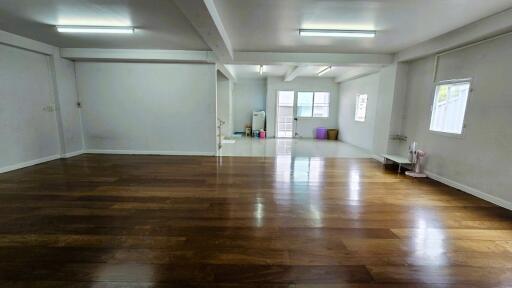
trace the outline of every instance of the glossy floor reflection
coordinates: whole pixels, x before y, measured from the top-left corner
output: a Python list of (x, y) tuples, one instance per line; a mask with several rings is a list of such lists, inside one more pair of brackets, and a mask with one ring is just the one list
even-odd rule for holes
[(277, 139), (275, 138), (263, 139), (245, 137), (234, 140), (234, 143), (223, 143), (223, 147), (219, 155), (226, 156), (265, 157), (283, 156), (306, 157), (325, 157), (348, 158), (372, 158), (370, 153), (358, 147), (338, 141), (321, 140), (311, 139)]
[(412, 179), (383, 169), (377, 161), (366, 159), (279, 156), (275, 157), (196, 157), (105, 155), (84, 155), (65, 160), (59, 160), (0, 175), (0, 287), (325, 287), (509, 287), (512, 282), (512, 213), (464, 193), (427, 179)]

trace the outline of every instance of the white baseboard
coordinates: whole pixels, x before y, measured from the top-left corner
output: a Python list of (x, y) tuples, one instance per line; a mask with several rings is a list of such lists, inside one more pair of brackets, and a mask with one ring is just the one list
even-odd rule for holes
[(89, 149), (84, 151), (84, 153), (95, 154), (115, 154), (138, 155), (157, 155), (188, 156), (216, 156), (216, 152), (207, 152), (185, 151), (163, 151), (141, 150), (115, 150), (93, 149)]
[(76, 151), (63, 154), (61, 158), (69, 158), (80, 155), (85, 153), (85, 150), (80, 150)]
[(31, 166), (50, 161), (58, 159), (62, 158), (61, 157), (60, 155), (54, 155), (46, 157), (45, 157), (25, 162), (3, 167), (0, 167), (0, 173), (3, 173), (23, 168)]
[(372, 153), (371, 158), (380, 162), (384, 164), (385, 163), (385, 159), (381, 156), (374, 154), (373, 155)]
[(200, 152), (178, 151), (150, 151), (128, 150), (99, 150), (94, 149), (90, 150), (82, 150), (71, 152), (61, 155), (54, 155), (16, 164), (3, 167), (0, 167), (0, 173), (3, 173), (15, 170), (20, 169), (39, 164), (46, 162), (63, 158), (69, 158), (83, 154), (87, 153), (98, 154), (122, 154), (153, 155), (174, 155), (197, 156), (216, 156), (216, 152)]
[(449, 179), (443, 177), (429, 171), (425, 171), (428, 177), (432, 179), (452, 187), (467, 193), (484, 200), (492, 203), (512, 211), (512, 202), (502, 199), (473, 188)]

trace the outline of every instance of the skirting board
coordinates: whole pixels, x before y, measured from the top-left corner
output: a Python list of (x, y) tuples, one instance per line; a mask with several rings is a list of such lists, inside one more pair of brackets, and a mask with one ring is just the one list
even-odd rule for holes
[(50, 161), (58, 159), (62, 158), (61, 157), (60, 155), (54, 155), (46, 157), (45, 157), (25, 162), (3, 167), (0, 167), (0, 173), (3, 173), (23, 168), (31, 166)]
[(61, 155), (54, 155), (37, 159), (21, 163), (19, 163), (12, 165), (4, 167), (0, 167), (0, 173), (3, 173), (15, 170), (20, 169), (39, 164), (46, 162), (55, 160), (63, 158), (69, 158), (80, 155), (84, 153), (84, 150), (80, 150), (72, 152)]
[(61, 156), (63, 157), (60, 158), (69, 158), (77, 156), (85, 153), (85, 151), (83, 150), (77, 150), (79, 151), (71, 152), (67, 153)]
[(115, 154), (138, 155), (157, 155), (188, 156), (216, 156), (216, 152), (205, 152), (183, 151), (155, 151), (147, 150), (149, 151), (143, 150), (112, 150), (92, 149), (88, 149), (83, 153), (96, 154)]
[(122, 154), (153, 155), (174, 155), (197, 156), (216, 156), (216, 153), (202, 152), (192, 152), (170, 151), (149, 151), (127, 150), (81, 150), (77, 151), (71, 152), (61, 155), (54, 155), (33, 160), (4, 167), (0, 167), (0, 173), (3, 173), (15, 170), (20, 169), (39, 164), (46, 162), (63, 158), (69, 158), (77, 156), (83, 154), (87, 153), (94, 154)]
[(428, 177), (432, 179), (452, 187), (467, 193), (484, 200), (512, 211), (512, 203), (503, 199), (493, 196), (481, 191), (476, 189), (454, 181), (448, 179), (440, 176), (434, 173), (427, 171), (425, 171)]
[(373, 158), (373, 159), (378, 161), (382, 163), (384, 163), (384, 158), (381, 156), (373, 154), (372, 156), (371, 154), (371, 158)]

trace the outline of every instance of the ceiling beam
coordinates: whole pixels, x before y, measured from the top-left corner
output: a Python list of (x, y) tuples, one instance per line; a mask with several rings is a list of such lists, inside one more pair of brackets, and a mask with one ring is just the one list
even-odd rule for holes
[(512, 8), (482, 19), (460, 28), (423, 42), (401, 51), (397, 55), (396, 60), (400, 62), (413, 60), (432, 55), (456, 48), (504, 33), (508, 32), (512, 30)]
[(175, 2), (180, 9), (188, 19), (206, 43), (213, 51), (220, 61), (228, 61), (233, 59), (234, 54), (232, 46), (227, 33), (223, 25), (219, 14), (216, 8), (213, 0), (175, 0)]
[(216, 59), (212, 52), (208, 51), (175, 50), (156, 50), (134, 49), (107, 49), (85, 48), (61, 48), (61, 57), (74, 60), (79, 60), (88, 61), (95, 60), (118, 61), (144, 61), (159, 62), (210, 63), (215, 63)]
[(335, 82), (339, 83), (348, 81), (352, 80), (373, 74), (379, 72), (380, 70), (379, 68), (367, 67), (354, 67), (354, 68), (342, 74), (335, 78)]
[(237, 81), (237, 79), (235, 73), (225, 65), (220, 63), (217, 63), (217, 70), (218, 70), (227, 78), (232, 81), (236, 83)]
[(47, 55), (52, 55), (57, 51), (58, 53), (58, 48), (48, 44), (34, 40), (14, 34), (1, 30), (0, 31), (0, 44), (16, 47), (27, 50)]
[(296, 66), (291, 68), (286, 74), (283, 81), (288, 82), (292, 81), (301, 74), (301, 72), (307, 68), (308, 67), (303, 65), (301, 66)]
[(357, 66), (383, 67), (393, 63), (394, 59), (394, 55), (390, 54), (366, 54), (344, 53), (300, 53), (278, 52), (235, 52), (233, 61), (230, 61), (229, 64), (279, 65), (295, 65), (306, 64), (310, 65)]

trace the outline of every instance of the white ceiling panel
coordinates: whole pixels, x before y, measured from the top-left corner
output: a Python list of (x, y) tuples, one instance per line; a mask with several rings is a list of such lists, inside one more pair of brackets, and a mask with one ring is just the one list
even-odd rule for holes
[[(172, 1), (168, 0), (1, 0), (0, 5), (0, 29), (64, 48), (115, 48), (138, 49), (165, 49), (188, 50), (210, 50), (186, 18)], [(55, 25), (86, 25), (109, 26), (133, 26), (137, 29), (133, 35), (93, 34), (63, 34), (56, 32)]]
[[(283, 52), (344, 52), (367, 53), (392, 53), (458, 28), (511, 7), (512, 0), (317, 0), (215, 0), (217, 8), (236, 51)], [(298, 28), (313, 29), (364, 29), (377, 30), (377, 37), (373, 39), (357, 39), (318, 37), (299, 37)]]

